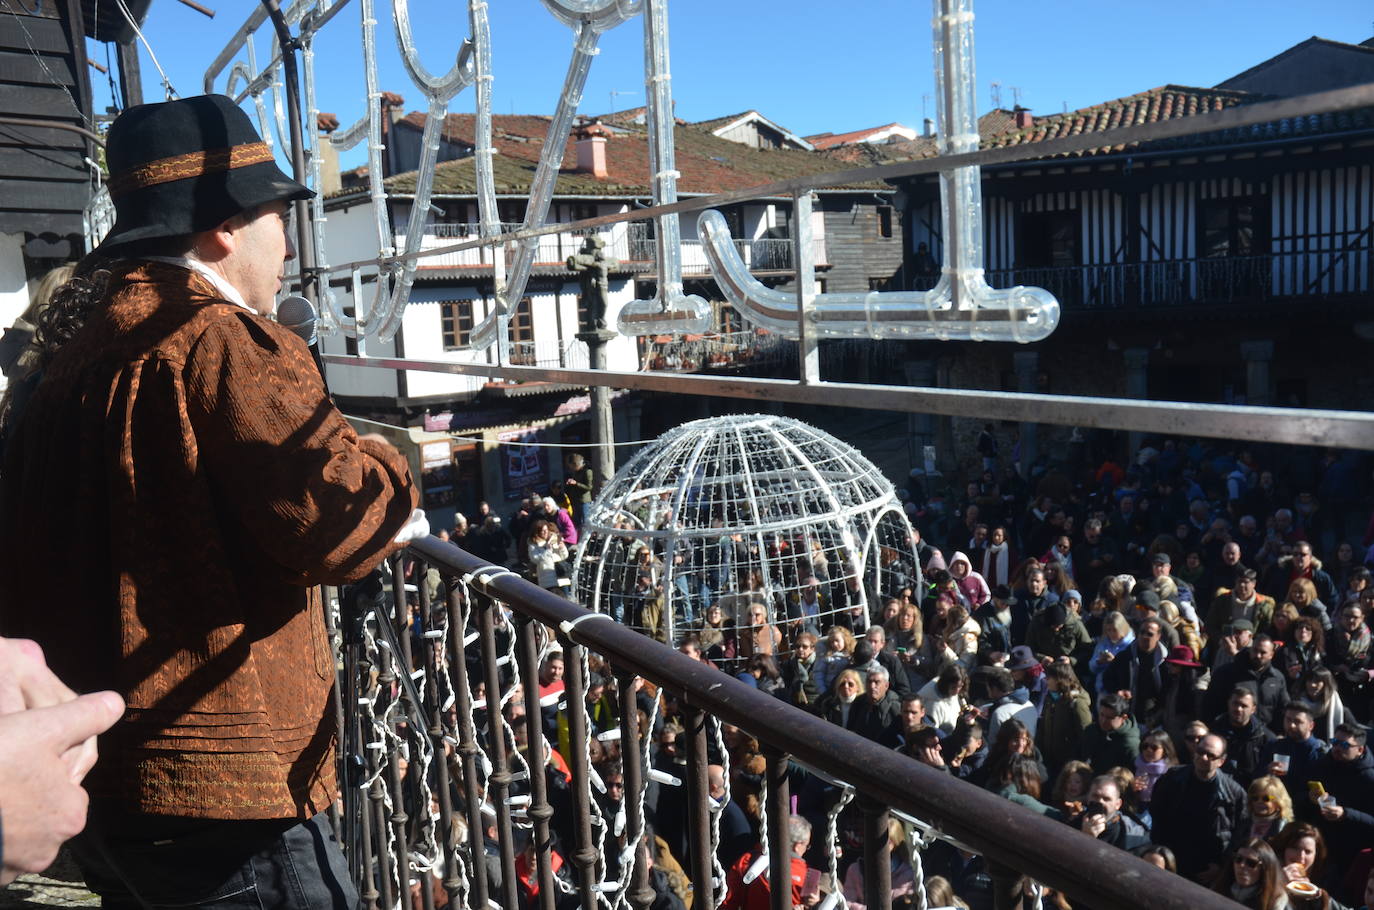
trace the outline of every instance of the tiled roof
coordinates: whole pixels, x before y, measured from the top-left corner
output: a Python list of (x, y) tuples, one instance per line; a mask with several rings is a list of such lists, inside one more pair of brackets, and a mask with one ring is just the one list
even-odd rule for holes
[[(754, 148), (714, 136), (697, 126), (678, 126), (674, 134), (679, 193), (706, 194), (751, 187), (772, 181), (827, 172), (836, 169), (834, 159), (804, 151)], [(556, 195), (651, 196), (647, 136), (642, 130), (627, 130), (606, 140), (607, 178), (601, 179), (576, 170), (576, 152), (570, 139), (555, 188)], [(493, 143), (499, 152), (492, 162), (497, 194), (527, 194), (534, 175), (541, 147), (549, 125), (549, 117), (512, 115), (493, 116)], [(475, 171), (472, 157), (439, 163), (435, 170), (434, 193), (468, 195), (475, 192)], [(444, 137), (472, 145), (473, 114), (450, 114), (446, 119)], [(391, 191), (407, 192), (415, 186), (415, 173), (411, 172), (389, 177), (386, 184)], [(406, 126), (422, 130), (425, 115), (413, 112), (400, 122)], [(873, 181), (854, 188), (883, 189), (887, 185)]]
[[(1130, 126), (1160, 122), (1223, 109), (1260, 100), (1262, 96), (1247, 92), (1168, 85), (1067, 113), (1038, 117), (1032, 125), (1024, 129), (1007, 132), (985, 139), (984, 146), (991, 147), (1013, 146)], [(1084, 154), (1097, 154), (1122, 150), (1122, 145), (1092, 150)]]
[[(850, 164), (868, 165), (934, 157), (939, 153), (935, 138), (919, 135), (915, 139), (878, 144), (860, 143), (841, 146), (827, 150), (832, 157)], [(1015, 128), (1015, 113), (998, 107), (979, 117), (978, 126), (983, 145), (987, 145), (991, 138)]]
[(803, 137), (817, 148), (822, 150), (861, 141), (867, 137), (879, 132), (904, 125), (895, 122), (839, 134), (831, 133), (825, 133), (812, 136)]
[(709, 132), (719, 128), (746, 116), (750, 114), (757, 114), (757, 111), (750, 109), (730, 115), (692, 123), (691, 125)]

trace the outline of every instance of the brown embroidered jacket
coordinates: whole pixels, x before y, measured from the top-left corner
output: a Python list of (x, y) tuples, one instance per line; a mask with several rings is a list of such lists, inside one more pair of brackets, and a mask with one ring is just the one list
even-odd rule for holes
[(56, 671), (79, 691), (114, 687), (129, 701), (128, 715), (100, 742), (101, 759), (86, 783), (93, 797), (132, 812), (233, 819), (304, 817), (324, 809), (335, 795), (331, 661), (316, 584), (357, 580), (387, 554), (418, 500), (403, 456), (358, 436), (329, 401), (303, 341), (274, 323), (218, 298), (204, 278), (172, 265), (123, 262), (113, 273), (105, 302), (50, 366), (8, 443), (0, 486), (0, 630), (38, 639)]

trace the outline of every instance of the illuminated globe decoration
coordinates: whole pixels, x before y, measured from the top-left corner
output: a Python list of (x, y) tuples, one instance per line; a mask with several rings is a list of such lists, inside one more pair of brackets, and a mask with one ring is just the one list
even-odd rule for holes
[(578, 550), (573, 588), (577, 602), (673, 645), (700, 626), (709, 606), (718, 605), (743, 636), (757, 620), (756, 604), (764, 606), (768, 623), (783, 633), (783, 642), (804, 626), (825, 631), (847, 610), (846, 624), (861, 627), (859, 607), (876, 616), (884, 599), (919, 584), (910, 525), (890, 482), (857, 449), (801, 421), (770, 415), (733, 415), (684, 423), (637, 453), (606, 485), (590, 510)]

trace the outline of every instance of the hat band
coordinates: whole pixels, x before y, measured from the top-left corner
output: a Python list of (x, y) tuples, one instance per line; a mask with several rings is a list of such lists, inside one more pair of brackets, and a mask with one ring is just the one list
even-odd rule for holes
[(112, 176), (107, 184), (111, 197), (117, 197), (139, 189), (185, 179), (193, 178), (272, 161), (272, 151), (264, 141), (226, 148), (198, 151), (156, 160), (138, 166), (123, 174)]

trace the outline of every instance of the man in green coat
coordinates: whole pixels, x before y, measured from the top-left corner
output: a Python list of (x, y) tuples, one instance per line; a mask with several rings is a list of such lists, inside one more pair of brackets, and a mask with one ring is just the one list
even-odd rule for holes
[(1133, 768), (1135, 759), (1139, 755), (1140, 732), (1135, 720), (1130, 716), (1127, 698), (1109, 691), (1098, 698), (1097, 723), (1085, 729), (1080, 745), (1078, 757), (1091, 765), (1095, 774), (1104, 774), (1114, 767)]

